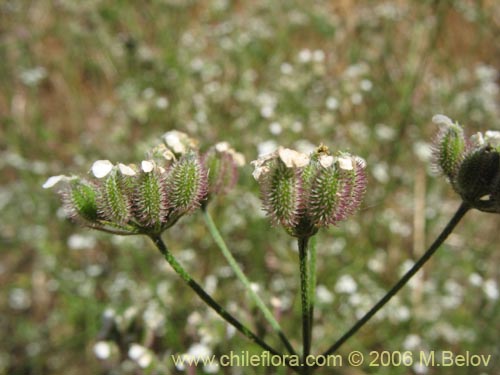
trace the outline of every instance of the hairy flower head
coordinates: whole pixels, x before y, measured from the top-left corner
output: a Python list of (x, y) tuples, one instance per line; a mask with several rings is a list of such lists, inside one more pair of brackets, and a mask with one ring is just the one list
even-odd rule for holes
[(260, 185), (263, 204), (263, 208), (275, 224), (283, 225), (287, 232), (296, 237), (306, 237), (315, 234), (320, 227), (336, 224), (356, 211), (362, 200), (366, 189), (365, 164), (361, 158), (345, 153), (330, 154), (328, 148), (322, 145), (317, 148), (310, 156), (287, 148), (281, 148), (270, 154), (265, 155), (252, 163), (255, 168), (253, 175)]
[(93, 179), (74, 176), (54, 176), (49, 178), (43, 186), (45, 188), (57, 187), (61, 194), (64, 206), (70, 218), (87, 227), (118, 234), (158, 234), (176, 223), (180, 217), (193, 211), (206, 197), (207, 176), (198, 155), (193, 152), (188, 152), (170, 164), (159, 165), (155, 160), (144, 160), (138, 165), (113, 164), (106, 160), (95, 161), (91, 169)]

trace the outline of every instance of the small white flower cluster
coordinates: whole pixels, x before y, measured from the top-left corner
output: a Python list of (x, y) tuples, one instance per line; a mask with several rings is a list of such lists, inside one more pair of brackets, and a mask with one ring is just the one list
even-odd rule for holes
[[(279, 146), (277, 150), (266, 154), (251, 162), (254, 167), (253, 177), (258, 181), (260, 180), (261, 176), (269, 171), (268, 161), (279, 158), (287, 168), (302, 168), (306, 166), (310, 163), (310, 156), (304, 153), (291, 149)], [(333, 156), (325, 153), (318, 156), (318, 162), (322, 167), (327, 168), (337, 162), (340, 169), (345, 170), (354, 170), (354, 163), (359, 162), (362, 167), (366, 166), (366, 162), (361, 158), (357, 156), (353, 158), (352, 156)]]

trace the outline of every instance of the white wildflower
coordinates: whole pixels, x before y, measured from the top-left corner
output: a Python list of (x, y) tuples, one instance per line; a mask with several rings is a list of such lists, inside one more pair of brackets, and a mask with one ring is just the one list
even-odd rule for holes
[(129, 358), (130, 358), (134, 361), (142, 368), (147, 368), (152, 363), (153, 359), (153, 357), (150, 351), (145, 347), (141, 345), (133, 343), (130, 347), (128, 353)]
[(110, 343), (106, 341), (99, 341), (94, 345), (93, 350), (95, 355), (98, 359), (103, 360), (110, 358), (112, 351)]

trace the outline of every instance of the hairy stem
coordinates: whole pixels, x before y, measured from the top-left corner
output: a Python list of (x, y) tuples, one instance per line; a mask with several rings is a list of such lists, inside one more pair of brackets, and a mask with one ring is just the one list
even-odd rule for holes
[(327, 356), (334, 353), (337, 349), (351, 337), (383, 307), (410, 279), (414, 275), (417, 273), (443, 243), (468, 211), (470, 207), (467, 203), (463, 202), (441, 233), (429, 248), (413, 266), (386, 294), (380, 301), (376, 304), (339, 339), (328, 349), (327, 349), (323, 355)]
[(280, 325), (271, 312), (264, 303), (251, 286), (250, 282), (241, 269), (229, 250), (226, 244), (207, 209), (203, 209), (204, 218), (210, 233), (219, 248), (235, 274), (241, 282), (258, 308), (259, 308), (270, 325), (278, 335), (290, 354), (297, 354), (282, 330)]
[(308, 262), (308, 247), (309, 237), (302, 237), (298, 239), (298, 241), (300, 268), (301, 297), (302, 319), (303, 347), (303, 360), (304, 364), (303, 375), (309, 374), (309, 370), (305, 362), (310, 353), (311, 345), (311, 308), (310, 289), (311, 287), (309, 277), (310, 265)]
[(312, 236), (310, 240), (309, 251), (309, 292), (308, 290), (310, 301), (310, 339), (312, 343), (312, 335), (313, 323), (312, 325), (313, 320), (315, 299), (316, 289), (316, 261), (317, 257), (316, 252), (317, 254), (316, 245), (316, 236)]
[(220, 316), (248, 338), (269, 352), (276, 355), (280, 355), (279, 352), (268, 345), (260, 338), (252, 332), (245, 326), (241, 323), (221, 306), (195, 281), (191, 277), (187, 272), (170, 252), (160, 236), (155, 236), (151, 238), (164, 257), (174, 270), (188, 285), (196, 294)]

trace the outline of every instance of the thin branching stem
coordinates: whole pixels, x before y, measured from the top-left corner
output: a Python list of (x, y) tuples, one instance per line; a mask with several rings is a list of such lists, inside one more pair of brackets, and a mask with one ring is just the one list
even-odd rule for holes
[(287, 349), (289, 353), (295, 355), (296, 352), (288, 339), (282, 330), (280, 325), (274, 316), (251, 286), (251, 284), (232, 255), (207, 209), (205, 208), (203, 211), (205, 221), (211, 235), (224, 256), (235, 274), (241, 282), (260, 311), (261, 311), (268, 322), (277, 334)]
[(322, 355), (327, 356), (335, 352), (366, 323), (406, 284), (422, 267), (431, 257), (444, 242), (471, 207), (467, 203), (463, 202), (441, 233), (429, 248), (422, 256), (390, 290), (386, 294), (380, 301), (376, 304), (341, 337), (329, 348)]
[[(156, 246), (173, 269), (199, 297), (221, 317), (249, 339), (271, 354), (283, 357), (283, 355), (265, 342), (237, 319), (220, 305), (195, 281), (170, 252), (164, 242), (159, 235), (152, 235), (150, 237)], [(300, 372), (298, 368), (290, 365), (288, 360), (286, 365), (296, 372)]]

